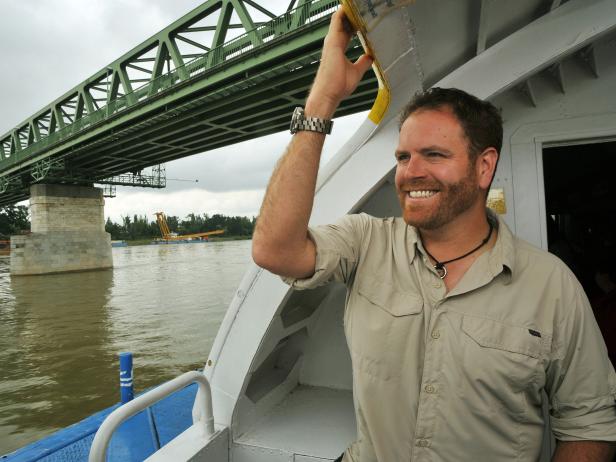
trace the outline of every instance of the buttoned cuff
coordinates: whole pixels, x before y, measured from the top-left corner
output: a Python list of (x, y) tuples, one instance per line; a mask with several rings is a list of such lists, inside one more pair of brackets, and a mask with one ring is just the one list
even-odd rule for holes
[(610, 394), (596, 399), (570, 405), (559, 403), (558, 417), (552, 416), (550, 420), (553, 433), (556, 439), (563, 441), (576, 441), (580, 440), (603, 441), (616, 441), (616, 393)]

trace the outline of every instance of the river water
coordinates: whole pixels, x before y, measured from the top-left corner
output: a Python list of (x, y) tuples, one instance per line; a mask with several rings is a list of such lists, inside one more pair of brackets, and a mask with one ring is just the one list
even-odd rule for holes
[(202, 244), (113, 248), (114, 268), (109, 270), (41, 276), (9, 277), (9, 257), (0, 257), (0, 456), (82, 419), (119, 401), (119, 376), (117, 353), (130, 350), (134, 355), (134, 385), (137, 392), (172, 378), (186, 371), (203, 367), (221, 321), (250, 259), (250, 241), (227, 241)]

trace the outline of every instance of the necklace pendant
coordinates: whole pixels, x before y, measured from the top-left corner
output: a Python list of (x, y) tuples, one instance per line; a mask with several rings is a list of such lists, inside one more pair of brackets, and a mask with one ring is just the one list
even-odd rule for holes
[(442, 279), (444, 279), (445, 278), (447, 274), (447, 270), (445, 266), (443, 264), (439, 263), (435, 265), (434, 266), (434, 267), (437, 272), (438, 276)]

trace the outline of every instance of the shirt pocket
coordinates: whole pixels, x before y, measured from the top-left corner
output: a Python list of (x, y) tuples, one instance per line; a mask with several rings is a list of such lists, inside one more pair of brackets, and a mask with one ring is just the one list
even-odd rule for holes
[(524, 413), (527, 400), (524, 393), (538, 393), (541, 383), (540, 376), (543, 371), (543, 360), (547, 354), (551, 339), (545, 334), (535, 330), (520, 326), (506, 324), (498, 321), (465, 315), (462, 320), (462, 328), (463, 334), (459, 348), (462, 355), (462, 370), (464, 398), (473, 403), (481, 403), (486, 407), (504, 408), (513, 413)]
[(365, 278), (357, 281), (357, 293), (352, 295), (349, 304), (351, 323), (347, 332), (351, 353), (354, 359), (354, 366), (363, 372), (373, 376), (388, 379), (399, 377), (408, 358), (406, 356), (409, 343), (424, 338), (417, 333), (423, 332), (423, 300), (412, 292), (400, 290), (391, 283), (370, 278)]

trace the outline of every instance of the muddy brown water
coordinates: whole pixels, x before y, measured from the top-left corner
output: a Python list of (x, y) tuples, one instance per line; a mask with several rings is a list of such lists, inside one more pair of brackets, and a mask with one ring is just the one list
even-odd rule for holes
[(113, 248), (114, 268), (109, 270), (41, 276), (9, 277), (9, 257), (0, 255), (0, 456), (80, 420), (119, 401), (119, 377), (117, 353), (130, 350), (134, 355), (134, 380), (136, 392), (170, 379), (186, 371), (203, 366), (225, 312), (250, 260), (250, 241), (228, 241), (200, 244)]

